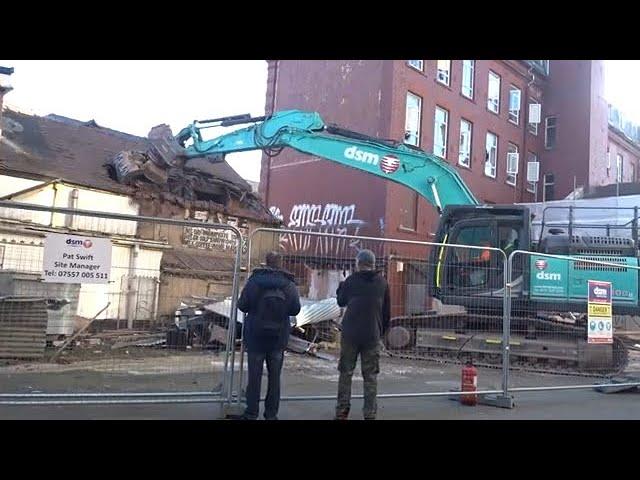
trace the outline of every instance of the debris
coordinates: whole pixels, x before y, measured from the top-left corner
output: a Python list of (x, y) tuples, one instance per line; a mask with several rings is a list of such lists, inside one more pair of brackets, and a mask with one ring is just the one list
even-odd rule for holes
[(164, 333), (147, 334), (143, 335), (132, 335), (119, 338), (117, 342), (111, 345), (111, 349), (114, 350), (127, 347), (136, 346), (152, 346), (166, 343), (166, 334)]
[[(64, 351), (67, 345), (69, 344), (89, 327), (92, 323), (94, 321), (110, 306), (111, 302), (108, 302), (105, 307), (98, 312), (85, 326), (70, 338), (57, 350), (51, 358), (51, 361), (54, 361), (59, 354)], [(79, 346), (79, 342), (76, 342), (76, 346)]]

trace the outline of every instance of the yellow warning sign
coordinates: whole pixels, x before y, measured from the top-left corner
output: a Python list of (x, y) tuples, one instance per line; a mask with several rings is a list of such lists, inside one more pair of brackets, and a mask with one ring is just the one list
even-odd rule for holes
[(589, 317), (612, 317), (612, 306), (609, 304), (599, 304), (589, 303), (588, 308), (588, 313)]

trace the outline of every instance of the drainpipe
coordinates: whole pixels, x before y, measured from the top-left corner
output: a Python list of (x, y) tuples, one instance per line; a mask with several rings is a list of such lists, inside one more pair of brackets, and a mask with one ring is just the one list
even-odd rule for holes
[[(527, 182), (527, 170), (526, 168), (528, 160), (527, 139), (528, 123), (529, 101), (529, 91), (535, 80), (535, 75), (532, 67), (529, 67), (528, 73), (531, 77), (531, 80), (526, 84), (524, 99), (523, 120), (523, 150), (522, 154), (523, 162), (522, 160), (524, 174), (522, 177), (520, 200), (522, 202), (527, 189), (526, 190)], [(538, 184), (536, 181), (535, 188), (536, 191), (535, 196), (535, 200), (537, 200), (537, 192)], [(540, 160), (538, 157), (538, 163)]]
[[(53, 196), (52, 207), (56, 208), (56, 202), (58, 190), (57, 185), (57, 181), (56, 181), (52, 183), (53, 193), (54, 191)], [(49, 226), (52, 227), (54, 226), (54, 215), (56, 215), (52, 212), (51, 211), (50, 222)]]
[(126, 305), (127, 319), (127, 329), (133, 329), (133, 322), (136, 315), (136, 297), (137, 291), (136, 284), (137, 278), (136, 273), (140, 248), (139, 244), (136, 243), (132, 248), (129, 266), (129, 271), (127, 277)]
[(155, 298), (154, 301), (153, 320), (157, 325), (158, 318), (159, 296), (160, 287), (161, 283), (160, 278), (156, 278)]
[[(74, 189), (70, 192), (69, 201), (69, 208), (73, 209), (77, 209), (78, 205), (79, 193), (79, 189)], [(66, 227), (70, 229), (74, 228), (74, 222), (75, 216), (72, 214), (68, 214), (65, 219)]]

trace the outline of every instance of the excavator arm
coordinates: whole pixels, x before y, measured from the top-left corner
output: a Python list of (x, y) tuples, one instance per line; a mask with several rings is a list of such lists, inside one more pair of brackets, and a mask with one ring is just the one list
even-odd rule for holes
[[(378, 176), (405, 186), (418, 193), (441, 212), (448, 205), (478, 205), (478, 201), (454, 169), (444, 161), (421, 150), (396, 142), (381, 140), (337, 127), (326, 125), (318, 113), (291, 110), (278, 112), (268, 117), (251, 118), (247, 115), (193, 122), (175, 137), (181, 147), (182, 155), (188, 158), (219, 155), (220, 160), (228, 153), (256, 150), (263, 150), (269, 155), (276, 155), (285, 147)], [(202, 129), (220, 126), (224, 127), (248, 123), (253, 124), (210, 140), (203, 140)]]

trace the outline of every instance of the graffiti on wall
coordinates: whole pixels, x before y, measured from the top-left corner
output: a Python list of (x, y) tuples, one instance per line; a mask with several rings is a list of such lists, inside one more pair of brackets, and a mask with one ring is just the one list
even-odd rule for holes
[[(316, 204), (297, 204), (292, 207), (289, 217), (288, 222), (285, 222), (286, 228), (303, 232), (313, 232), (342, 235), (359, 235), (361, 228), (365, 225), (364, 221), (357, 218), (355, 204), (343, 205), (329, 203), (324, 205)], [(280, 235), (280, 247), (287, 252), (305, 252), (316, 255), (343, 255), (359, 250), (359, 240), (313, 236), (293, 233)], [(284, 217), (277, 206), (269, 208), (273, 215), (284, 222)]]

